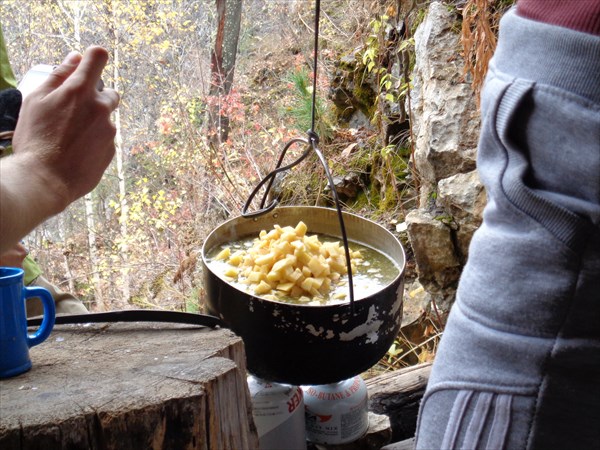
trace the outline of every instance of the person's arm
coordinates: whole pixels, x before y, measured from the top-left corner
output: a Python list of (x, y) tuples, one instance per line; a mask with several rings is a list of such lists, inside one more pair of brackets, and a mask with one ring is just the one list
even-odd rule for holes
[(47, 218), (61, 211), (66, 205), (60, 184), (38, 167), (39, 161), (29, 155), (11, 155), (0, 159), (0, 254), (10, 249), (21, 239), (43, 221)]
[(4, 253), (0, 254), (0, 266), (7, 267), (18, 267), (22, 268), (24, 260), (28, 254), (27, 250), (22, 243), (18, 243)]
[(119, 103), (119, 95), (112, 89), (97, 90), (98, 82), (108, 59), (107, 51), (100, 47), (89, 47), (83, 56), (77, 53), (70, 53), (44, 83), (24, 100), (12, 142), (14, 154), (0, 160), (0, 254), (9, 249), (44, 220), (62, 211), (72, 202), (89, 192), (97, 185), (114, 154), (114, 144), (115, 128), (109, 116)]

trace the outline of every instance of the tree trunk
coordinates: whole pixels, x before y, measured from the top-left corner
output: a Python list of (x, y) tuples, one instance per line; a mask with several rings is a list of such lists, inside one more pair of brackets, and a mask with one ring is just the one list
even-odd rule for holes
[(65, 275), (67, 279), (68, 286), (68, 290), (71, 294), (75, 292), (75, 287), (73, 275), (69, 262), (69, 260), (66, 254), (63, 254), (63, 258), (65, 270)]
[[(87, 230), (87, 237), (91, 277), (91, 282), (94, 291), (95, 303), (100, 310), (106, 310), (100, 278), (100, 271), (98, 259), (97, 237), (96, 230), (96, 217), (95, 219), (93, 192), (84, 195), (85, 215)], [(62, 11), (73, 23), (73, 39), (77, 48), (81, 49), (82, 45), (80, 32), (81, 28), (81, 21), (85, 12), (85, 3), (81, 4), (77, 2), (67, 5), (63, 2), (58, 2), (58, 5)]]
[[(120, 230), (122, 242), (120, 249), (120, 255), (122, 263), (121, 269), (122, 303), (127, 304), (131, 296), (130, 289), (130, 278), (129, 255), (128, 214), (129, 211), (127, 199), (124, 154), (123, 149), (123, 141), (121, 131), (120, 111), (118, 107), (114, 113), (114, 123), (116, 128), (115, 143), (115, 154), (119, 189), (120, 215)], [(120, 89), (119, 76), (119, 66), (120, 62), (119, 47), (119, 38), (116, 26), (116, 21), (114, 16), (115, 12), (113, 8), (113, 70), (114, 88), (118, 93)]]
[(209, 105), (209, 122), (211, 129), (212, 143), (217, 145), (227, 139), (229, 131), (229, 119), (223, 107), (231, 90), (233, 80), (242, 13), (242, 0), (216, 0), (217, 12), (217, 30), (214, 47), (211, 54), (211, 84), (209, 93), (214, 102)]
[(87, 231), (88, 250), (90, 265), (90, 280), (93, 287), (95, 303), (99, 311), (103, 311), (107, 310), (107, 306), (105, 303), (103, 292), (100, 279), (100, 270), (98, 262), (98, 252), (96, 239), (97, 239), (92, 192), (84, 196)]
[(68, 283), (68, 291), (74, 294), (75, 290), (74, 278), (69, 259), (70, 251), (69, 244), (67, 241), (67, 234), (65, 231), (65, 223), (64, 216), (57, 216), (57, 226), (60, 242), (64, 243), (63, 244), (63, 249), (62, 253), (64, 266), (64, 276)]

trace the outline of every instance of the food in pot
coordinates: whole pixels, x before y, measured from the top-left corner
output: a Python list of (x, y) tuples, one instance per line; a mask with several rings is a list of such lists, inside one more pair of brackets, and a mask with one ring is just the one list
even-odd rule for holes
[[(240, 289), (267, 299), (309, 304), (318, 304), (348, 301), (347, 272), (345, 250), (342, 243), (327, 236), (307, 234), (307, 225), (300, 221), (295, 227), (275, 225), (271, 231), (262, 230), (257, 238), (251, 237), (212, 249), (208, 255), (209, 264), (214, 271), (221, 274), (227, 281)], [(349, 247), (356, 298), (361, 298), (385, 286), (398, 275), (399, 269), (388, 257), (368, 247), (352, 242)]]

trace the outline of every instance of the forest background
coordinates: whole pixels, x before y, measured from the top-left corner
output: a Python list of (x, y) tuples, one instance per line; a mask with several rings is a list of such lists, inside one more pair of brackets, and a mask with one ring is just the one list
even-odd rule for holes
[[(70, 50), (82, 51), (92, 43), (106, 47), (111, 56), (102, 81), (121, 93), (121, 103), (113, 118), (117, 127), (116, 156), (97, 189), (34, 231), (25, 239), (29, 250), (42, 267), (47, 278), (82, 299), (90, 310), (99, 311), (134, 308), (150, 308), (203, 312), (203, 291), (200, 258), (201, 246), (209, 232), (229, 217), (237, 216), (253, 188), (274, 167), (278, 155), (290, 138), (305, 137), (311, 122), (315, 1), (303, 0), (40, 0), (30, 1), (0, 0), (2, 26), (13, 70), (18, 80), (35, 64), (58, 64)], [(400, 110), (402, 117), (410, 83), (412, 33), (425, 13), (416, 0), (324, 0), (321, 6), (315, 128), (321, 138), (321, 147), (335, 177), (379, 166), (376, 187), (367, 186), (343, 208), (379, 222), (398, 235), (407, 248), (410, 264), (410, 246), (405, 231), (397, 227), (417, 200), (419, 177), (410, 161), (414, 150), (409, 128), (401, 141), (390, 142), (382, 111)], [(350, 59), (357, 64), (354, 70), (376, 87), (365, 126), (350, 125), (331, 102), (331, 83)], [(316, 158), (309, 158), (291, 176), (285, 203), (313, 205), (327, 203), (327, 181)], [(406, 60), (403, 73), (392, 73), (386, 47), (390, 44)], [(441, 336), (440, 320), (428, 335)], [(304, 149), (291, 149), (290, 160)], [(467, 0), (473, 4), (486, 4), (487, 0)]]

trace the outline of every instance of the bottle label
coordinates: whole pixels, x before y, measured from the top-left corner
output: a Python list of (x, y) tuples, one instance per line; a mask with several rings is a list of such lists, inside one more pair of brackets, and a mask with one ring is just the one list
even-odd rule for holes
[(363, 380), (358, 376), (353, 379), (331, 385), (319, 386), (308, 386), (303, 388), (304, 392), (306, 427), (308, 440), (316, 443), (327, 444), (341, 444), (351, 442), (363, 436), (368, 428), (368, 394)]

